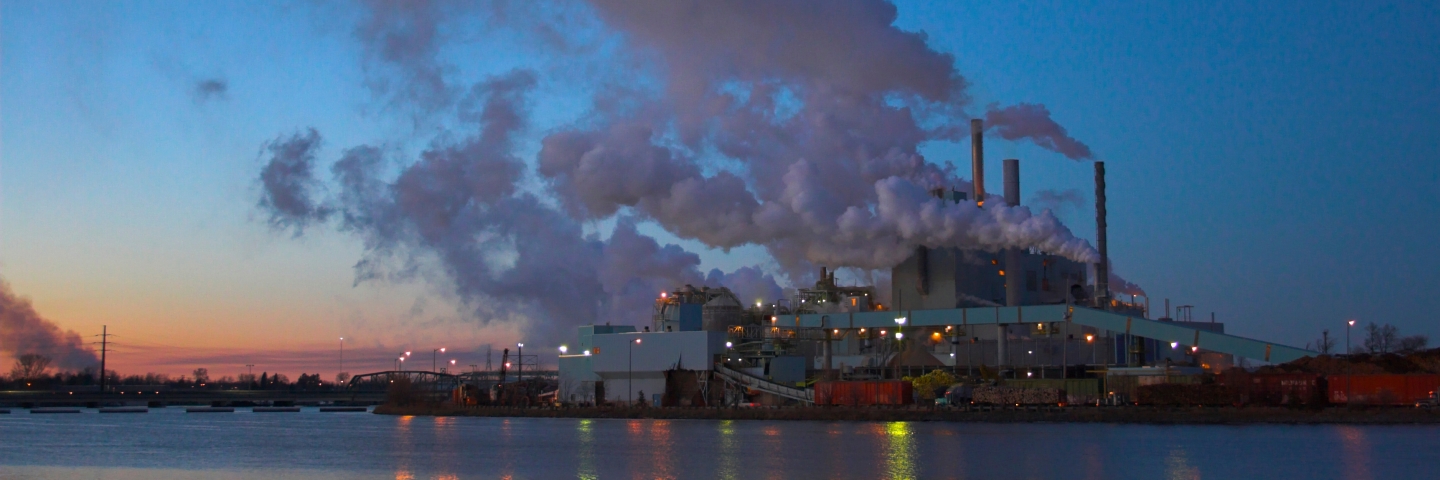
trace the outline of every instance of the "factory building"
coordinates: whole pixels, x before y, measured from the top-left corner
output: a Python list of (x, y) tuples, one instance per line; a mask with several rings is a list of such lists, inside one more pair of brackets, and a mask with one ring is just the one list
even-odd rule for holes
[[(837, 286), (833, 272), (823, 268), (813, 287), (796, 289), (790, 298), (744, 304), (725, 287), (687, 286), (658, 295), (649, 326), (580, 326), (577, 350), (560, 356), (560, 399), (571, 402), (659, 402), (667, 387), (667, 372), (699, 371), (701, 396), (713, 400), (708, 388), (725, 388), (724, 401), (733, 401), (731, 385), (744, 399), (759, 390), (772, 396), (814, 401), (803, 388), (817, 379), (864, 380), (893, 379), (943, 368), (967, 376), (1016, 379), (1077, 378), (1113, 368), (1185, 366), (1214, 371), (1230, 367), (1236, 354), (1266, 361), (1297, 358), (1314, 352), (1226, 335), (1223, 323), (1193, 321), (1189, 306), (1177, 307), (1174, 319), (1167, 299), (1161, 319), (1149, 320), (1149, 299), (1113, 297), (1109, 288), (1103, 161), (1095, 164), (1098, 263), (1085, 263), (1034, 249), (984, 250), (922, 247), (892, 270), (891, 305), (880, 304), (873, 286)], [(983, 181), (983, 125), (976, 119), (972, 123), (973, 199), (966, 192), (938, 190), (933, 194), (948, 201), (946, 208), (982, 208), (986, 197)], [(1004, 160), (1004, 202), (1020, 205), (1019, 160)]]

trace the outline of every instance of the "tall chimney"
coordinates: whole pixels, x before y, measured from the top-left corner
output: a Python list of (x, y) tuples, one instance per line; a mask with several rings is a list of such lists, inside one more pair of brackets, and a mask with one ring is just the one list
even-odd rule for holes
[(972, 153), (972, 173), (973, 191), (977, 205), (983, 205), (985, 198), (984, 181), (983, 148), (983, 137), (984, 123), (982, 119), (971, 119)]
[[(1022, 282), (1021, 250), (1016, 248), (1009, 248), (1004, 251), (1005, 259), (1005, 264), (1004, 268), (1006, 272), (1005, 280), (1006, 306), (1020, 306), (1022, 302)], [(1018, 159), (1004, 159), (1003, 166), (1004, 201), (1007, 205), (1012, 207), (1020, 205), (1020, 185)]]
[(1097, 246), (1100, 257), (1099, 262), (1096, 267), (1095, 296), (1097, 304), (1103, 307), (1107, 305), (1110, 295), (1108, 288), (1109, 264), (1107, 241), (1107, 232), (1105, 185), (1105, 170), (1103, 161), (1095, 161), (1095, 166), (1097, 238)]

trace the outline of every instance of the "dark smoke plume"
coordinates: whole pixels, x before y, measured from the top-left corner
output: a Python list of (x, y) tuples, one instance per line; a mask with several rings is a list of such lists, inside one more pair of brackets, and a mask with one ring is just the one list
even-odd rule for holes
[(317, 202), (314, 191), (318, 184), (313, 172), (316, 151), (319, 149), (321, 138), (313, 128), (305, 132), (279, 138), (263, 147), (270, 155), (270, 159), (261, 170), (260, 181), (263, 190), (259, 206), (269, 214), (268, 221), (273, 228), (282, 229), (293, 228), (297, 235), (310, 223), (318, 220), (323, 221), (331, 211)]
[(197, 103), (203, 103), (213, 100), (226, 100), (228, 91), (228, 84), (224, 79), (214, 78), (197, 81), (194, 86), (193, 93)]
[(89, 368), (98, 368), (99, 360), (93, 349), (75, 331), (64, 331), (56, 324), (41, 317), (28, 300), (17, 296), (13, 293), (8, 283), (0, 279), (0, 355), (13, 358), (25, 354), (35, 353), (46, 356), (59, 368), (70, 370)]
[(1090, 148), (1083, 143), (1069, 136), (1065, 128), (1053, 120), (1049, 111), (1044, 105), (1021, 103), (1010, 107), (1000, 108), (996, 105), (991, 105), (985, 115), (987, 128), (994, 128), (1003, 139), (1010, 140), (1029, 139), (1040, 147), (1057, 152), (1073, 160), (1093, 159)]
[[(762, 245), (791, 285), (809, 281), (817, 265), (857, 268), (868, 278), (904, 260), (919, 246), (979, 249), (1036, 248), (1082, 261), (1095, 261), (1096, 252), (1049, 213), (987, 201), (984, 208), (954, 204), (932, 196), (934, 189), (969, 189), (952, 166), (929, 161), (918, 152), (925, 141), (956, 141), (966, 128), (967, 82), (955, 69), (953, 56), (930, 49), (923, 33), (895, 29), (896, 7), (881, 0), (835, 0), (818, 9), (812, 1), (784, 0), (761, 3), (723, 0), (589, 1), (603, 34), (592, 40), (611, 46), (623, 78), (585, 77), (586, 90), (594, 93), (592, 109), (579, 121), (547, 130), (533, 163), (516, 153), (519, 136), (529, 131), (527, 97), (542, 75), (524, 69), (466, 86), (454, 82), (440, 52), (472, 20), (515, 31), (548, 32), (541, 45), (580, 45), (564, 25), (514, 25), (560, 18), (503, 7), (478, 16), (460, 3), (374, 1), (355, 33), (367, 57), (367, 79), (382, 102), (449, 118), (460, 133), (440, 135), (414, 159), (399, 158), (399, 174), (385, 174), (385, 149), (365, 145), (346, 148), (332, 168), (336, 192), (321, 201), (312, 173), (319, 134), (281, 138), (271, 145), (272, 161), (261, 174), (266, 196), (260, 206), (276, 227), (296, 229), (338, 218), (338, 228), (362, 238), (366, 252), (356, 266), (356, 281), (407, 279), (423, 265), (438, 265), (460, 299), (483, 321), (524, 321), (529, 335), (558, 335), (560, 327), (598, 321), (643, 322), (657, 294), (685, 283), (729, 285), (747, 301), (779, 297), (780, 282), (757, 268), (701, 275), (698, 256), (640, 233), (646, 224), (714, 248)], [(617, 226), (609, 239), (584, 234), (584, 226), (614, 219)], [(553, 54), (586, 68), (585, 59), (563, 57), (577, 52), (560, 47)], [(653, 79), (658, 89), (637, 88)]]

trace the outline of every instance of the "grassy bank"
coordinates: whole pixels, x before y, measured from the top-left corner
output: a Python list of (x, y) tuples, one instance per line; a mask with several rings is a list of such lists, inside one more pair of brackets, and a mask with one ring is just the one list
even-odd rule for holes
[(533, 408), (426, 406), (402, 407), (383, 405), (374, 410), (375, 414), (396, 415), (505, 417), (562, 418), (679, 419), (788, 420), (829, 421), (923, 421), (1013, 423), (1124, 423), (1159, 424), (1440, 424), (1440, 410), (1405, 408), (1388, 408), (1303, 410), (1280, 408), (1238, 408), (1094, 407), (1002, 408), (966, 411), (954, 409), (813, 407), (777, 408), (616, 408), (598, 407), (576, 408)]

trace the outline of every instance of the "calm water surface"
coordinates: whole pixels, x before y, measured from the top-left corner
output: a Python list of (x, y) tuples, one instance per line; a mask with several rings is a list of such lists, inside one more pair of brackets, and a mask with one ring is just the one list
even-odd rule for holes
[(355, 413), (278, 413), (188, 414), (174, 407), (144, 414), (69, 414), (31, 415), (22, 410), (0, 417), (0, 479), (337, 478), (453, 479), (464, 478), (550, 479), (555, 478), (709, 478), (734, 479), (834, 478), (847, 479), (904, 478), (1229, 479), (1233, 478), (1440, 479), (1440, 427), (1266, 426), (1136, 426), (1132, 425), (883, 423), (447, 418), (397, 417)]

